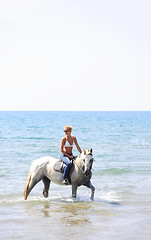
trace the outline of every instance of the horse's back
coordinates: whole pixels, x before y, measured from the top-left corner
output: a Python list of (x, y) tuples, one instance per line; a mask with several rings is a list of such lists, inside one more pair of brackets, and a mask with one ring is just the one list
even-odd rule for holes
[(57, 160), (58, 159), (56, 159), (53, 157), (48, 156), (44, 156), (44, 157), (39, 158), (33, 161), (31, 165), (30, 171), (34, 171), (40, 169), (46, 168), (46, 166), (50, 164), (50, 165), (54, 165)]

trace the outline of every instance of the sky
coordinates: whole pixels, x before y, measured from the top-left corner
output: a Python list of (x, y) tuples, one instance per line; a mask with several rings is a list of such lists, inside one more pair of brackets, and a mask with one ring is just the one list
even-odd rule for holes
[(151, 6), (151, 0), (54, 0), (0, 0), (0, 110), (3, 111), (15, 110), (20, 111), (26, 110), (45, 111), (65, 111), (69, 110), (82, 111), (151, 111), (151, 30), (150, 32), (151, 16), (150, 12)]

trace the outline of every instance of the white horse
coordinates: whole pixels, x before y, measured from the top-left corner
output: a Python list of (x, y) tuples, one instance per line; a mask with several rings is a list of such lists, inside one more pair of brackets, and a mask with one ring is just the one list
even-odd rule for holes
[[(24, 200), (26, 200), (29, 194), (33, 188), (38, 182), (42, 180), (44, 184), (43, 193), (44, 197), (48, 198), (48, 193), (51, 181), (57, 184), (62, 185), (62, 181), (63, 173), (56, 171), (54, 167), (57, 162), (59, 163), (58, 159), (56, 159), (52, 157), (46, 156), (48, 157), (43, 157), (36, 160), (32, 162), (30, 169), (28, 177), (26, 183), (24, 193)], [(72, 197), (76, 197), (77, 190), (78, 186), (83, 185), (91, 189), (91, 195), (90, 199), (92, 200), (94, 199), (94, 195), (95, 189), (90, 180), (92, 176), (92, 172), (91, 172), (93, 161), (94, 161), (92, 153), (92, 149), (84, 150), (82, 148), (82, 153), (78, 156), (77, 156), (75, 161), (73, 163), (72, 171), (70, 174), (69, 183), (67, 183), (72, 185)]]

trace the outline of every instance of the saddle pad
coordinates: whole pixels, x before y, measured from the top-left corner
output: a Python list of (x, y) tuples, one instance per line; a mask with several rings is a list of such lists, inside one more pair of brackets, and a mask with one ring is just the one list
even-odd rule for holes
[(59, 172), (63, 173), (64, 171), (65, 164), (59, 159), (55, 164), (53, 168), (54, 170)]

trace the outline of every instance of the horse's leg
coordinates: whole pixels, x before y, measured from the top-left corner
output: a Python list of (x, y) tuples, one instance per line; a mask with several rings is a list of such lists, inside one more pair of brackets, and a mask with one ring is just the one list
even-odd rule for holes
[(91, 189), (91, 195), (90, 199), (93, 201), (94, 198), (95, 188), (92, 184), (93, 183), (89, 182), (85, 184), (85, 186)]
[(43, 193), (44, 197), (47, 198), (48, 197), (48, 193), (50, 185), (50, 181), (51, 182), (46, 176), (42, 179), (44, 184)]
[(75, 198), (76, 198), (77, 189), (77, 185), (72, 185), (72, 197)]

